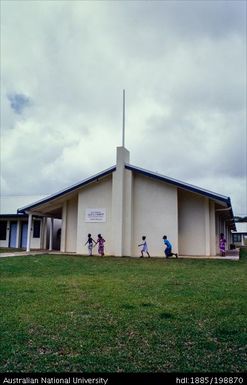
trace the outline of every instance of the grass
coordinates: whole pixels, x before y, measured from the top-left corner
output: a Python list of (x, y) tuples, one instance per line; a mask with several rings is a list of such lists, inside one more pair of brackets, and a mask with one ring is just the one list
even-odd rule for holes
[(25, 251), (25, 249), (23, 248), (13, 248), (7, 247), (9, 248), (5, 247), (7, 248), (3, 247), (1, 247), (0, 249), (0, 253), (10, 253), (14, 252)]
[(0, 372), (178, 372), (243, 372), (247, 370), (245, 349), (247, 344), (246, 321), (247, 306), (246, 293), (247, 252), (242, 250), (240, 261), (214, 260), (182, 260), (116, 258), (111, 257), (61, 256), (50, 255), (17, 257), (0, 259), (1, 284), (1, 321)]

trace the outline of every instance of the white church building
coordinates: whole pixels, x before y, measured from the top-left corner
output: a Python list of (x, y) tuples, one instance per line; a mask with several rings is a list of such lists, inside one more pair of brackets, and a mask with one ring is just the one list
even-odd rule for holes
[(231, 241), (231, 231), (236, 230), (232, 211), (230, 198), (132, 165), (130, 163), (129, 151), (124, 147), (117, 147), (117, 160), (116, 165), (76, 184), (34, 203), (18, 209), (18, 215), (28, 215), (27, 236), (27, 250), (30, 250), (32, 238), (34, 218), (40, 218), (41, 227), (40, 234), (40, 248), (45, 249), (47, 245), (47, 228), (49, 224), (48, 247), (51, 251), (54, 247), (53, 243), (55, 227), (54, 223), (60, 223), (61, 231), (59, 235), (59, 251), (71, 253), (87, 254), (87, 233), (91, 233), (93, 238), (97, 240), (97, 234), (101, 234), (106, 241), (105, 246), (105, 254), (115, 256), (140, 256), (140, 250), (138, 246), (145, 234), (151, 257), (164, 256), (163, 234), (167, 236), (173, 246), (173, 251), (180, 255), (203, 256), (215, 256), (218, 252), (219, 233), (224, 233), (229, 248)]

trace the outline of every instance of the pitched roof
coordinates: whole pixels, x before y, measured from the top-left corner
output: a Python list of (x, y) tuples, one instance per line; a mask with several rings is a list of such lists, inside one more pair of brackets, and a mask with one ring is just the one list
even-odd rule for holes
[(162, 181), (173, 185), (184, 190), (185, 190), (205, 196), (215, 201), (220, 204), (225, 204), (229, 210), (230, 215), (232, 223), (232, 229), (236, 230), (234, 219), (233, 210), (232, 211), (231, 201), (230, 197), (225, 196), (193, 185), (177, 180), (173, 178), (149, 171), (139, 167), (137, 167), (126, 163), (125, 168), (127, 169), (148, 177)]
[(125, 168), (140, 174), (150, 177), (154, 179), (157, 179), (162, 181), (176, 186), (186, 190), (206, 196), (210, 198), (227, 204), (228, 207), (232, 206), (231, 205), (231, 201), (229, 197), (198, 187), (178, 180), (173, 178), (149, 171), (139, 167), (134, 166), (129, 164), (125, 166)]
[(101, 172), (83, 180), (65, 189), (58, 191), (58, 192), (48, 196), (44, 199), (42, 199), (31, 204), (20, 208), (17, 211), (17, 213), (24, 213), (29, 210), (39, 206), (40, 205), (49, 202), (58, 198), (64, 195), (70, 194), (70, 193), (75, 191), (105, 176), (110, 174), (114, 171), (116, 170), (116, 166), (113, 166)]
[(38, 200), (44, 199), (47, 196), (43, 195), (1, 195), (0, 198), (0, 215), (3, 216), (12, 216), (17, 215), (17, 211), (18, 207), (30, 204), (30, 202), (35, 202)]
[[(171, 184), (185, 190), (193, 192), (207, 197), (216, 201), (220, 203), (224, 203), (228, 208), (231, 208), (231, 201), (229, 197), (189, 184), (170, 177), (166, 176), (146, 170), (145, 169), (128, 164), (126, 164), (125, 168), (139, 174)], [(19, 213), (23, 213), (40, 205), (51, 201), (75, 191), (93, 182), (98, 179), (108, 175), (115, 171), (116, 171), (116, 166), (113, 166), (101, 172), (83, 180), (69, 187), (38, 201), (31, 204), (18, 209), (17, 212)], [(233, 217), (232, 209), (231, 211), (232, 217)]]

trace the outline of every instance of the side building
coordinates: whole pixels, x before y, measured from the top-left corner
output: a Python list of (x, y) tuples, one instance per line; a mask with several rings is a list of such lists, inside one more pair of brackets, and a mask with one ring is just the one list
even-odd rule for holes
[[(22, 205), (32, 202), (36, 202), (41, 199), (44, 199), (44, 196), (23, 196), (1, 196), (0, 201), (0, 247), (3, 248), (27, 249), (28, 233), (28, 215), (24, 213), (17, 213), (17, 209)], [(33, 215), (31, 225), (29, 231), (29, 240), (30, 248), (35, 249), (45, 249), (50, 248), (50, 220), (46, 220), (43, 216)], [(54, 227), (52, 243), (54, 249), (60, 249), (59, 234), (61, 231), (61, 220), (57, 220)]]
[(232, 242), (235, 247), (238, 247), (243, 246), (247, 247), (247, 222), (237, 222), (236, 225), (236, 231), (233, 231), (232, 234)]

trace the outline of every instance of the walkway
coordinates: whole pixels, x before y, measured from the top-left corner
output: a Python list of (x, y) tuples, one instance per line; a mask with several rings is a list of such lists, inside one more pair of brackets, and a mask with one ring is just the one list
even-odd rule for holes
[(41, 250), (43, 251), (32, 251), (28, 252), (24, 251), (1, 253), (0, 254), (0, 258), (2, 257), (6, 257), (21, 256), (36, 255), (49, 254), (50, 252), (46, 250)]
[[(6, 257), (21, 256), (27, 256), (48, 254), (57, 255), (77, 255), (76, 253), (62, 252), (55, 250), (51, 251), (47, 250), (35, 250), (30, 252), (22, 251), (6, 253), (0, 253), (0, 258)], [(193, 259), (202, 260), (200, 259), (215, 260), (217, 259), (222, 260), (231, 260), (238, 261), (239, 259), (239, 249), (234, 249), (236, 250), (230, 250), (226, 252), (226, 256), (222, 257), (218, 255), (216, 256), (180, 256), (179, 254), (179, 259)], [(164, 257), (159, 257), (162, 258)], [(176, 258), (171, 258), (174, 259)]]

